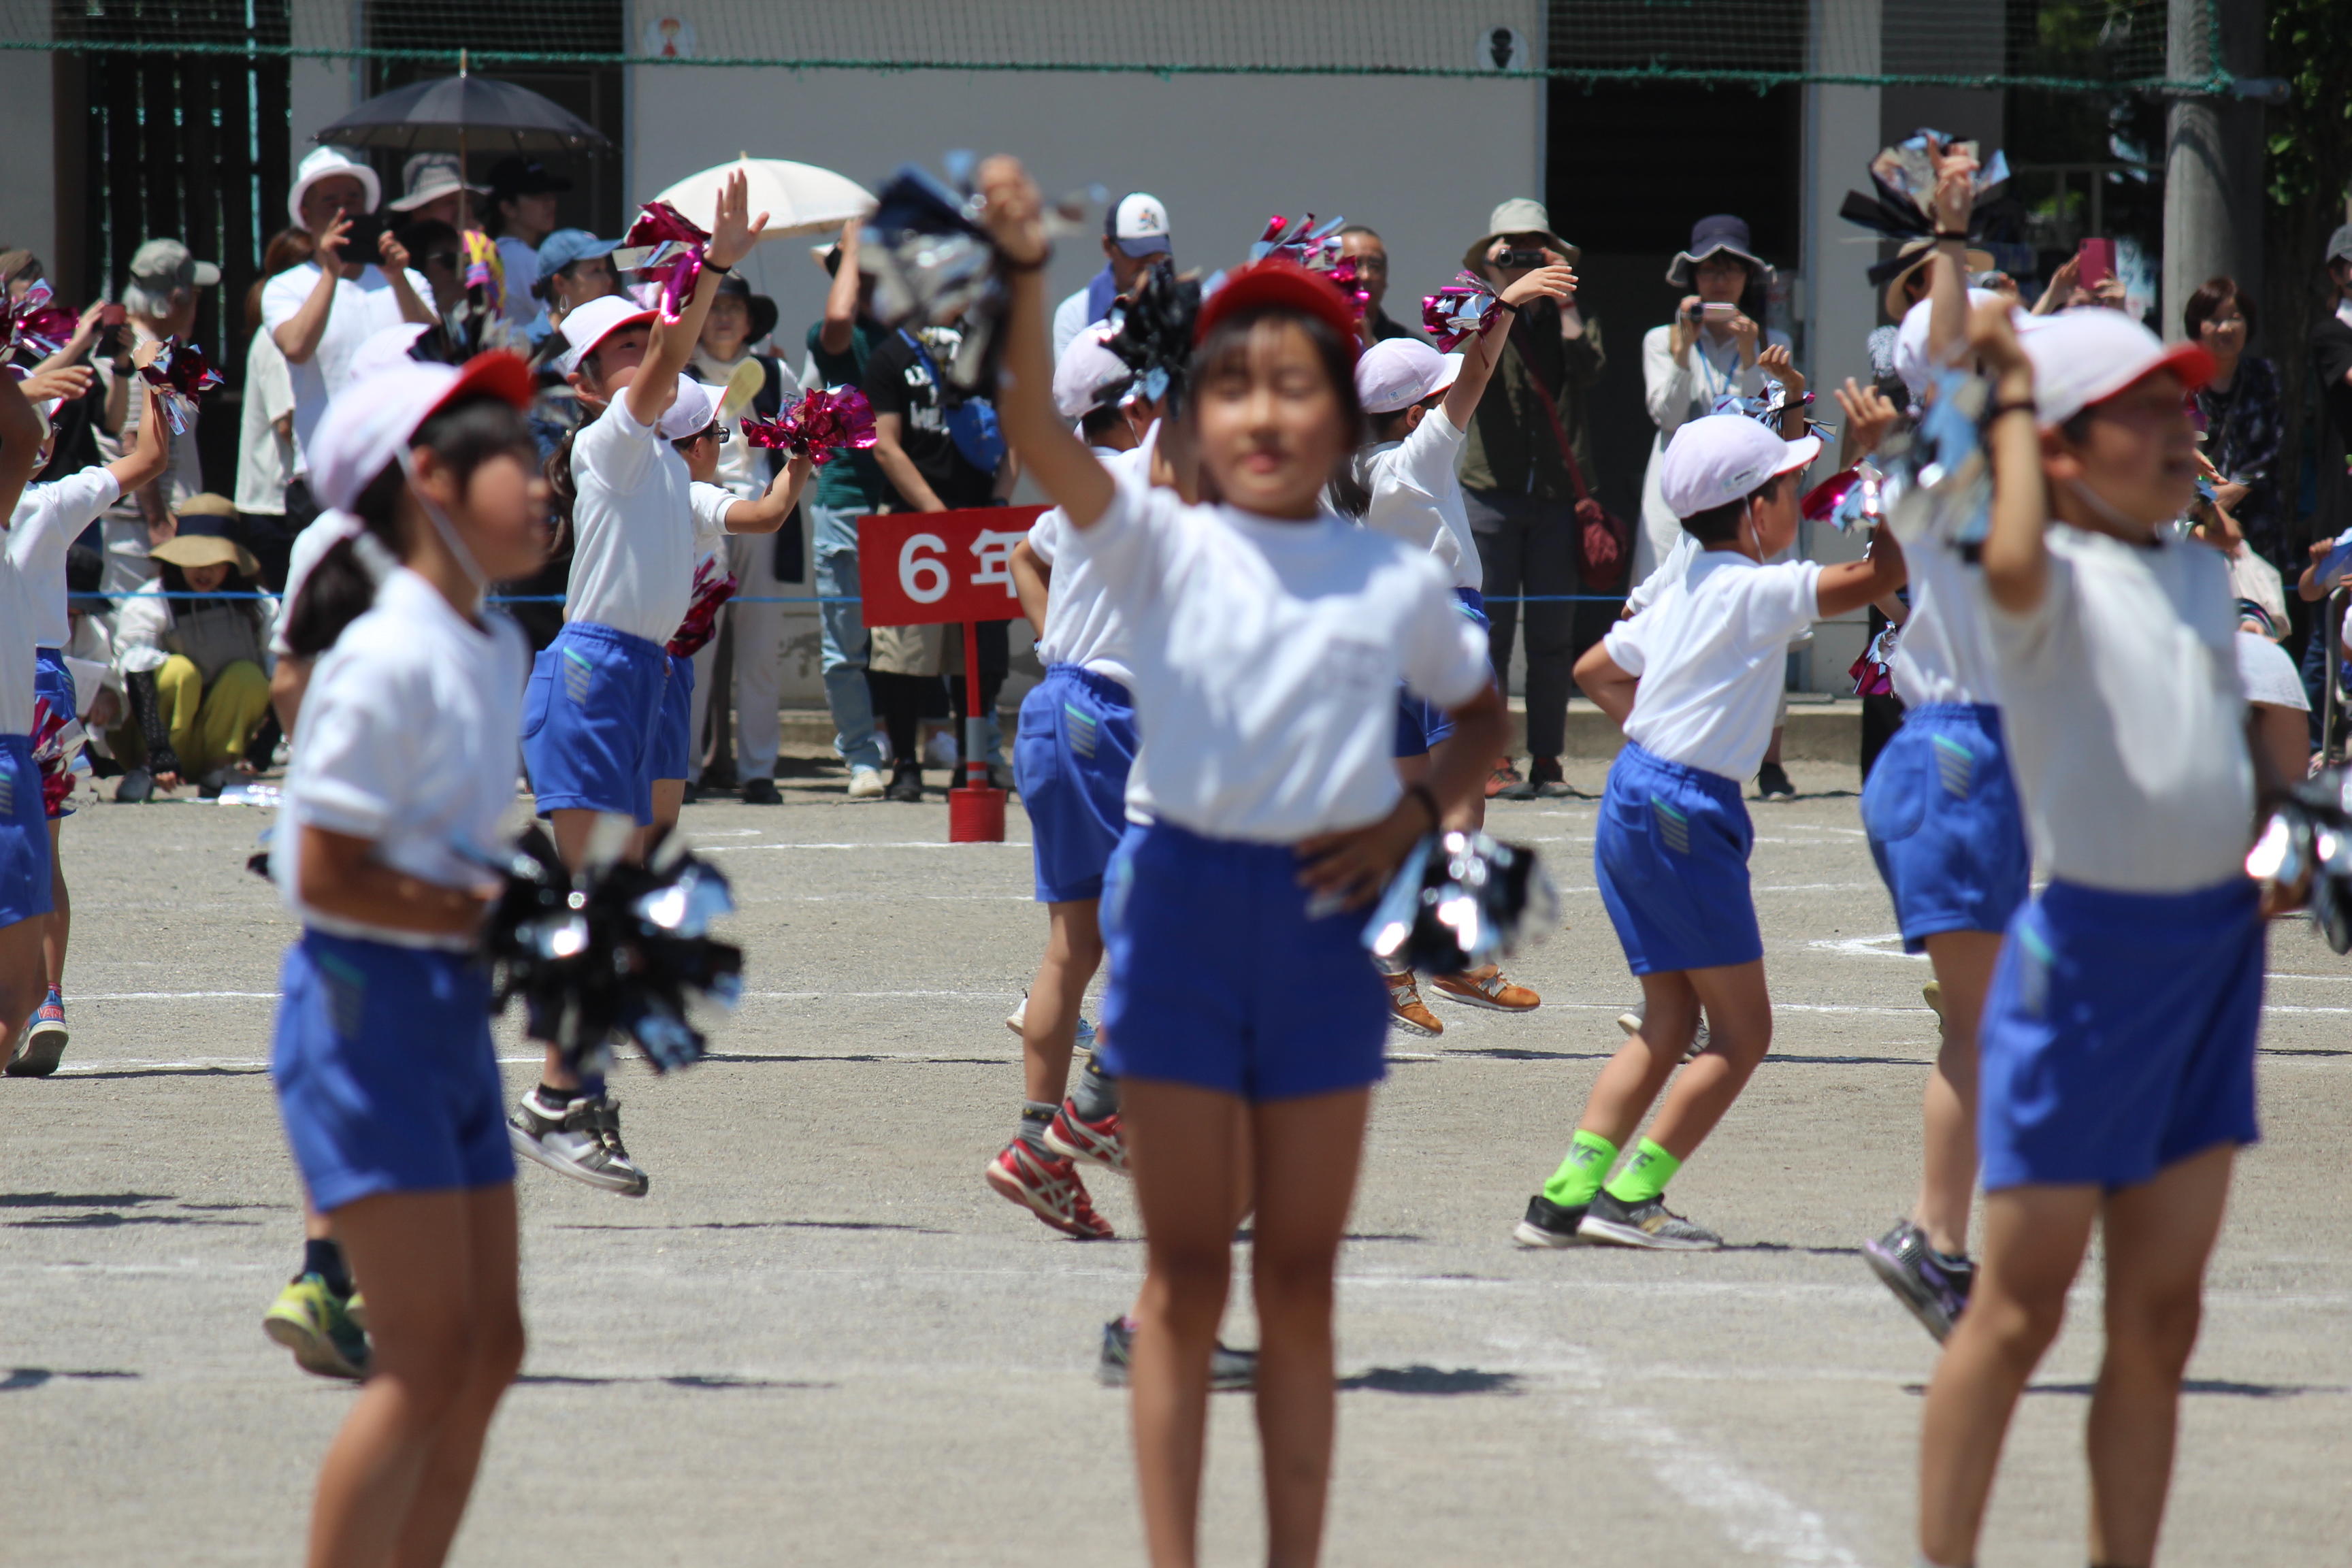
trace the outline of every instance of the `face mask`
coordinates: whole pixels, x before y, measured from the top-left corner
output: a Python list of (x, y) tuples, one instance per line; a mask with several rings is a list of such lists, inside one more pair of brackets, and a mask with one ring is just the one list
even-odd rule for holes
[(2069, 490), (2089, 510), (2115, 527), (2135, 533), (2145, 532), (2146, 525), (2119, 510), (2095, 490), (2085, 481), (2078, 478), (2066, 480)]

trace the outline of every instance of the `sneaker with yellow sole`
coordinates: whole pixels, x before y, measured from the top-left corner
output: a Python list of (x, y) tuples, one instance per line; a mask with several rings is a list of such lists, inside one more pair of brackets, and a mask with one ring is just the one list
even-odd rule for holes
[(1444, 1025), (1423, 1001), (1413, 974), (1408, 971), (1401, 974), (1384, 975), (1389, 990), (1391, 1026), (1405, 1033), (1424, 1037), (1436, 1037), (1444, 1034)]
[(359, 1300), (337, 1298), (320, 1274), (307, 1273), (288, 1283), (264, 1318), (263, 1330), (270, 1340), (290, 1352), (299, 1366), (315, 1374), (357, 1381), (366, 1378), (372, 1352), (366, 1335), (352, 1311)]
[(1467, 1005), (1512, 1013), (1527, 1013), (1540, 1006), (1540, 996), (1530, 988), (1509, 982), (1496, 966), (1491, 965), (1457, 974), (1431, 976), (1431, 983), (1441, 997)]

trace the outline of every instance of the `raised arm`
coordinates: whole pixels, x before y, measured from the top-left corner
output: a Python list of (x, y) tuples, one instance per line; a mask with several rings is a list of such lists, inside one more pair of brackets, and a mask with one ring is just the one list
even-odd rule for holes
[(338, 215), (321, 230), (314, 231), (314, 258), (320, 276), (311, 292), (296, 314), (276, 327), (272, 335), (289, 363), (307, 363), (312, 359), (325, 332), (335, 298), (342, 258), (341, 249), (350, 229), (350, 218)]
[(752, 250), (768, 219), (766, 212), (748, 220), (748, 179), (740, 170), (730, 174), (719, 194), (711, 237), (706, 247), (706, 262), (677, 322), (665, 321), (656, 313), (644, 361), (625, 393), (630, 415), (640, 424), (652, 426), (675, 400), (677, 378), (694, 352), (721, 276)]
[(774, 478), (766, 492), (758, 500), (734, 500), (724, 516), (725, 531), (731, 534), (771, 534), (776, 532), (799, 502), (813, 466), (809, 455), (796, 452)]
[(137, 435), (131, 450), (107, 467), (107, 471), (115, 479), (121, 494), (133, 495), (161, 478), (169, 467), (169, 428), (153, 387), (141, 378), (143, 402)]
[[(1506, 345), (1514, 321), (1507, 320), (1461, 346), (1462, 367), (1442, 406), (1444, 416), (1458, 430), (1467, 431)], [(1563, 302), (1564, 312), (1572, 307), (1576, 279), (1571, 269), (1562, 263), (1533, 269), (1511, 283), (1499, 296), (1500, 307), (1515, 317), (1517, 310), (1537, 299), (1548, 297)]]
[(858, 258), (862, 220), (853, 218), (843, 225), (838, 243), (837, 265), (828, 290), (819, 338), (820, 346), (829, 354), (847, 353), (854, 343), (854, 330), (859, 304), (860, 280)]
[(14, 377), (0, 374), (0, 519), (11, 515), (36, 468), (41, 438), (39, 418)]
[(2049, 560), (2045, 532), (2049, 503), (2042, 460), (2041, 435), (2034, 412), (2034, 371), (2012, 331), (2005, 301), (1980, 306), (1969, 317), (1969, 343), (1995, 376), (1990, 445), (1993, 492), (1990, 530), (1980, 554), (1987, 589), (1995, 603), (2011, 614), (2024, 614), (2040, 606), (2047, 588)]
[(1010, 305), (1003, 332), (1005, 347), (995, 402), (1003, 435), (1037, 482), (1076, 528), (1087, 529), (1097, 522), (1116, 499), (1115, 480), (1056, 413), (1053, 402), (1043, 270), (1050, 254), (1044, 229), (1042, 203), (1034, 184), (1018, 161), (1000, 154), (984, 162), (979, 173), (986, 220), (1007, 265)]
[(1928, 345), (1930, 363), (1939, 368), (1954, 364), (1968, 336), (1969, 304), (1965, 269), (1968, 230), (1973, 207), (1972, 179), (1979, 166), (1976, 159), (1966, 152), (1944, 151), (1935, 157), (1937, 182), (1932, 199), (1936, 234), (1934, 251), (1929, 262), (1929, 300)]

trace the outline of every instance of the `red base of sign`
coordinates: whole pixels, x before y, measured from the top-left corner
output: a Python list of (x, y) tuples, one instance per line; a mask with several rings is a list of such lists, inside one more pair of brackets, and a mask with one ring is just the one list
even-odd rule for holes
[(997, 789), (958, 786), (949, 790), (950, 843), (1003, 842), (1005, 834), (1007, 792)]

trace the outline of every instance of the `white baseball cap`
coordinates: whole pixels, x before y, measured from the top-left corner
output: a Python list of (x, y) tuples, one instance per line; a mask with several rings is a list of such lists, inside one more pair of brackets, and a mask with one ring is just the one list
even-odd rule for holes
[(1706, 416), (1683, 424), (1664, 453), (1660, 474), (1661, 497), (1678, 519), (1686, 519), (1746, 498), (1778, 475), (1805, 468), (1822, 450), (1820, 438), (1811, 435), (1787, 441), (1758, 420), (1736, 414)]
[(308, 228), (300, 208), (310, 187), (328, 177), (343, 176), (358, 179), (363, 188), (363, 211), (373, 211), (380, 204), (382, 192), (379, 178), (370, 166), (353, 159), (341, 148), (322, 144), (302, 158), (289, 194), (288, 211), (295, 228)]
[(1064, 419), (1075, 423), (1114, 400), (1133, 379), (1133, 370), (1106, 346), (1116, 331), (1106, 323), (1097, 323), (1076, 336), (1056, 362), (1052, 391), (1057, 413)]
[(503, 350), (479, 354), (462, 367), (436, 363), (413, 362), (383, 370), (368, 382), (365, 397), (340, 396), (331, 402), (307, 447), (313, 494), (329, 508), (349, 510), (385, 468), (404, 455), (416, 430), (441, 406), (477, 391), (501, 397), (520, 409), (528, 407), (533, 393), (533, 375), (521, 357)]
[[(1898, 330), (1893, 363), (1896, 374), (1915, 401), (1922, 396), (1933, 380), (1937, 367), (1931, 363), (1928, 342), (1933, 300), (1922, 298), (1906, 312)], [(2004, 302), (2004, 297), (1986, 289), (1971, 288), (1967, 290), (1967, 308), (1970, 313), (1985, 303)]]
[(1358, 395), (1366, 414), (1380, 416), (1402, 411), (1451, 386), (1459, 376), (1463, 362), (1460, 353), (1442, 353), (1425, 342), (1407, 336), (1380, 341), (1358, 358), (1354, 374)]
[(2215, 369), (2210, 354), (2198, 342), (2164, 344), (2148, 329), (2122, 311), (2093, 305), (2063, 311), (2047, 318), (2038, 329), (2021, 337), (2021, 343), (2033, 366), (2038, 422), (2044, 430), (2062, 425), (2084, 409), (2123, 391), (2158, 371), (2170, 370), (2179, 376), (2187, 391), (2194, 391), (2210, 380)]
[(581, 362), (605, 338), (625, 328), (651, 321), (656, 313), (625, 296), (607, 295), (582, 305), (564, 318), (561, 330), (569, 347), (558, 363), (566, 375), (577, 372)]
[(1158, 197), (1137, 191), (1122, 197), (1106, 215), (1105, 235), (1130, 258), (1169, 253), (1173, 248), (1166, 209)]
[(415, 342), (426, 330), (425, 324), (404, 321), (379, 329), (362, 341), (350, 360), (344, 391), (396, 366), (415, 363), (409, 352)]
[(713, 423), (725, 396), (725, 389), (707, 384), (688, 374), (679, 374), (673, 404), (657, 420), (657, 432), (662, 439), (676, 441), (697, 436)]

